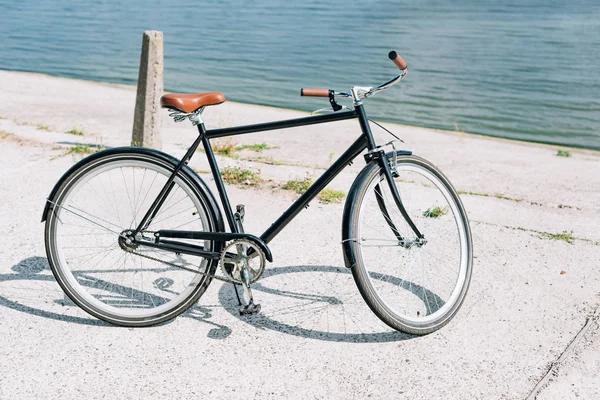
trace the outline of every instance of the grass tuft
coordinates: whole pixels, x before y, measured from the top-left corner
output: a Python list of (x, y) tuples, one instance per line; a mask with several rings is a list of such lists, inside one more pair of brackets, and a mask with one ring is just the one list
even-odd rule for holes
[(239, 151), (247, 149), (250, 150), (257, 152), (261, 152), (265, 150), (276, 149), (280, 148), (277, 146), (271, 146), (266, 143), (262, 142), (264, 143), (256, 144), (250, 144), (238, 146), (234, 149), (238, 151)]
[(229, 157), (233, 157), (236, 150), (237, 143), (230, 138), (226, 138), (228, 139), (216, 141), (212, 146), (213, 152), (220, 155)]
[(463, 194), (477, 196), (488, 197), (492, 196), (491, 195), (487, 193), (482, 193), (469, 191), (457, 190), (458, 195)]
[(324, 189), (319, 195), (318, 197), (321, 202), (321, 203), (326, 204), (335, 203), (339, 203), (343, 200), (346, 195), (347, 194), (343, 191), (336, 190), (332, 189)]
[(224, 181), (231, 184), (242, 185), (255, 185), (262, 182), (259, 171), (255, 172), (247, 169), (243, 169), (238, 167), (226, 167), (221, 170), (221, 175)]
[(287, 190), (292, 190), (299, 194), (302, 194), (306, 192), (306, 191), (310, 186), (313, 182), (312, 178), (310, 177), (306, 177), (306, 178), (299, 180), (301, 179), (295, 180), (291, 180), (285, 183), (282, 187), (282, 189)]
[(541, 232), (542, 236), (552, 240), (561, 240), (566, 242), (570, 244), (573, 244), (576, 239), (577, 238), (573, 236), (572, 232), (568, 232), (564, 231), (561, 233), (556, 234), (545, 232)]
[(49, 126), (45, 125), (37, 125), (37, 130), (49, 131), (48, 130), (50, 129)]
[(448, 213), (448, 207), (444, 207), (442, 208), (438, 206), (434, 206), (436, 207), (428, 208), (423, 214), (424, 217), (433, 218), (438, 218)]
[(236, 153), (243, 150), (251, 150), (255, 152), (261, 152), (265, 150), (275, 149), (280, 147), (275, 146), (271, 146), (266, 143), (241, 145), (239, 147), (236, 142), (230, 138), (215, 142), (212, 147), (214, 152), (217, 154), (237, 159), (238, 157)]
[[(93, 154), (106, 149), (106, 147), (102, 145), (96, 146), (89, 145), (85, 144), (77, 144), (74, 146), (72, 146), (66, 149), (66, 151), (58, 155), (51, 157), (50, 160), (54, 160), (62, 157), (67, 155), (71, 155), (76, 156), (81, 155), (83, 156)], [(56, 146), (51, 149), (54, 150), (60, 150), (65, 148), (60, 146)]]
[(81, 130), (74, 128), (65, 132), (65, 133), (74, 135), (79, 136), (83, 136), (84, 134), (85, 133)]
[(497, 194), (499, 193), (493, 195), (493, 197), (495, 197), (499, 199), (509, 200), (511, 201), (520, 202), (524, 200), (519, 198), (514, 198), (506, 196), (502, 194)]
[(82, 144), (77, 144), (77, 145), (70, 147), (65, 153), (65, 155), (72, 154), (93, 154), (100, 151), (104, 150), (106, 148), (103, 146), (98, 146), (98, 147)]
[(571, 157), (571, 153), (569, 151), (565, 150), (557, 150), (556, 156), (563, 157)]

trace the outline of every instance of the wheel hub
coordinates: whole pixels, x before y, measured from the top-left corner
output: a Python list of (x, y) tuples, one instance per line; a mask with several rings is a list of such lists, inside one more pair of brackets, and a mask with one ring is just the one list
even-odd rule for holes
[(134, 234), (134, 231), (130, 230), (125, 230), (119, 235), (118, 242), (118, 243), (122, 250), (129, 252), (131, 252), (137, 249), (138, 245), (135, 241), (133, 234)]

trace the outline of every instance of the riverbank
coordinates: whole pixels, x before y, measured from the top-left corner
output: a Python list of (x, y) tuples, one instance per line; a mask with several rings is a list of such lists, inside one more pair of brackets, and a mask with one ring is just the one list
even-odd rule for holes
[[(214, 282), (192, 311), (168, 324), (148, 329), (122, 329), (98, 323), (67, 301), (47, 268), (40, 217), (44, 202), (54, 183), (81, 155), (69, 151), (77, 143), (93, 152), (96, 146), (129, 145), (136, 88), (25, 73), (0, 71), (0, 197), (3, 203), (0, 216), (7, 233), (0, 248), (0, 366), (0, 397), (82, 397), (120, 396), (126, 398), (188, 397), (200, 393), (216, 398), (245, 397), (378, 398), (478, 398), (526, 398), (551, 370), (552, 379), (539, 398), (598, 397), (598, 320), (591, 317), (600, 305), (600, 232), (594, 227), (600, 216), (599, 152), (561, 148), (571, 156), (557, 156), (558, 148), (391, 124), (384, 125), (405, 140), (403, 146), (439, 166), (460, 192), (471, 222), (475, 253), (473, 281), (464, 306), (452, 322), (437, 333), (417, 338), (393, 333), (370, 313), (344, 267), (339, 242), (342, 205), (315, 202), (271, 243), (275, 260), (256, 294), (264, 309), (260, 318), (239, 318), (229, 286)], [(319, 175), (358, 135), (355, 121), (344, 122), (236, 137), (232, 147), (266, 143), (264, 150), (238, 149), (235, 157), (218, 156), (219, 163), (258, 171), (266, 183), (256, 187), (230, 186), (231, 203), (246, 203), (246, 230), (261, 233), (296, 195), (280, 188), (287, 180)], [(204, 111), (208, 128), (270, 121), (307, 115), (297, 111), (227, 102)], [(197, 135), (189, 123), (174, 124), (164, 112), (163, 127), (164, 150), (179, 157)], [(303, 298), (326, 293), (339, 299), (326, 315), (310, 305), (297, 309)], [(363, 163), (359, 159), (332, 183), (332, 188), (346, 192)], [(232, 380), (232, 365), (254, 371), (252, 380)], [(202, 155), (193, 158), (192, 166), (212, 186)], [(382, 130), (374, 131), (380, 144), (390, 140)], [(577, 336), (588, 322), (592, 328)]]

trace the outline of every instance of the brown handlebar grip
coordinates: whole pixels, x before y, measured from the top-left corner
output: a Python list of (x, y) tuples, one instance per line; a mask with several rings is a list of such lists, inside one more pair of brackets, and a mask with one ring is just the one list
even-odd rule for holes
[(329, 97), (329, 90), (327, 89), (304, 88), (303, 88), (301, 90), (301, 96), (322, 97)]
[(394, 63), (399, 69), (403, 70), (407, 68), (407, 64), (406, 63), (395, 51), (391, 51), (388, 55), (389, 59), (393, 61)]

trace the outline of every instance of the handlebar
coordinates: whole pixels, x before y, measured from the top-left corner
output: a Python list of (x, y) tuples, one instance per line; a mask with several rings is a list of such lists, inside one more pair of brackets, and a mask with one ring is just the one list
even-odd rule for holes
[(322, 97), (328, 97), (330, 91), (327, 89), (304, 88), (303, 88), (301, 90), (301, 96)]
[(372, 96), (378, 92), (394, 85), (404, 78), (407, 73), (407, 63), (398, 55), (396, 51), (390, 51), (388, 55), (389, 59), (400, 69), (401, 73), (394, 78), (376, 87), (354, 87), (351, 89), (351, 93), (345, 92), (339, 92), (327, 89), (303, 88), (301, 90), (301, 96), (322, 97), (329, 97), (331, 95), (347, 97), (354, 97), (355, 102), (362, 98), (367, 98)]
[(393, 61), (396, 66), (401, 70), (403, 70), (407, 68), (407, 64), (406, 63), (396, 52), (397, 51), (390, 51), (388, 55), (389, 59)]

